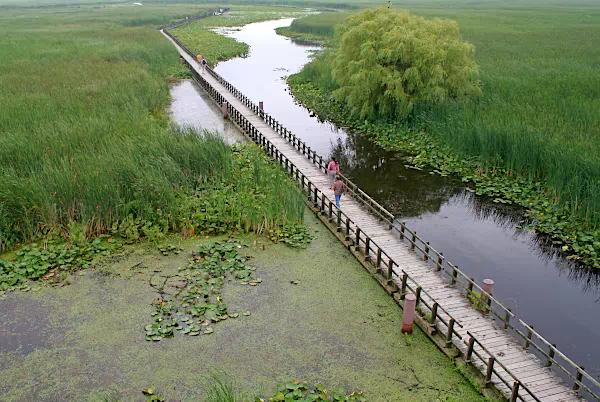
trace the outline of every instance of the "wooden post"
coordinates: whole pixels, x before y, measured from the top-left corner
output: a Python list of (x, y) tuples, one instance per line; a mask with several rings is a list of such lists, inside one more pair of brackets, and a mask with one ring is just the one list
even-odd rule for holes
[(318, 206), (318, 190), (316, 186), (314, 188), (314, 208), (316, 209)]
[(550, 367), (552, 366), (552, 362), (554, 358), (556, 349), (556, 344), (552, 344), (550, 348), (549, 349), (549, 355), (546, 367)]
[(442, 269), (443, 259), (443, 254), (440, 253), (438, 256), (438, 257), (436, 265), (436, 271), (438, 271), (438, 272)]
[(339, 232), (341, 229), (341, 211), (339, 208), (337, 211), (337, 227), (336, 231)]
[(377, 251), (376, 262), (376, 266), (378, 270), (378, 272), (381, 264), (381, 250), (378, 246)]
[(428, 261), (429, 257), (429, 246), (430, 242), (426, 242), (424, 255), (423, 258), (424, 261)]
[(222, 107), (223, 118), (226, 119), (228, 118), (227, 102), (223, 100)]
[(356, 227), (356, 233), (355, 240), (356, 238), (355, 247), (355, 251), (360, 251), (360, 237), (361, 229), (358, 227)]
[(526, 337), (525, 346), (524, 346), (526, 350), (527, 350), (530, 344), (530, 342), (532, 338), (533, 332), (532, 333), (533, 327), (534, 326), (530, 326), (528, 329), (528, 333)]
[(446, 347), (450, 347), (452, 344), (452, 342), (453, 330), (455, 322), (454, 318), (450, 318), (448, 325), (448, 330), (446, 336)]
[(576, 380), (573, 386), (573, 390), (577, 390), (580, 388), (579, 383), (581, 383), (583, 378), (583, 371), (586, 369), (582, 366), (578, 368), (576, 376)]
[(346, 219), (345, 239), (346, 241), (350, 240), (350, 221), (348, 217)]
[(468, 365), (469, 364), (472, 362), (472, 357), (474, 346), (475, 338), (472, 337), (469, 339), (467, 351), (465, 359), (465, 361)]
[(505, 330), (508, 329), (509, 325), (509, 322), (511, 315), (512, 312), (511, 309), (508, 309), (505, 314), (504, 323), (504, 328)]
[(370, 247), (370, 239), (367, 235), (366, 237), (365, 242), (365, 261), (369, 261), (370, 259), (370, 255), (369, 251)]
[(510, 402), (516, 402), (518, 398), (518, 395), (520, 383), (517, 381), (515, 381), (512, 388)]
[(329, 201), (328, 214), (328, 221), (331, 222), (333, 218), (333, 214), (332, 216), (333, 211), (332, 206), (333, 204), (331, 200)]
[(490, 356), (489, 360), (488, 361), (486, 373), (485, 382), (484, 386), (487, 388), (489, 387), (491, 383), (491, 379), (493, 372), (493, 368), (495, 360), (495, 356)]
[(259, 101), (259, 110), (261, 113), (264, 112), (264, 105), (263, 101)]
[(468, 293), (469, 294), (471, 294), (473, 291), (474, 278), (471, 277), (467, 285)]
[(324, 214), (325, 212), (325, 198), (324, 193), (321, 198), (321, 214)]
[(417, 302), (416, 301), (416, 297), (413, 295), (406, 295), (404, 302), (402, 320), (402, 325), (401, 332), (404, 334), (412, 334), (414, 319), (415, 310)]
[(453, 266), (453, 270), (451, 284), (453, 285), (457, 283), (457, 278), (458, 274), (457, 267), (455, 266)]
[(401, 292), (400, 299), (403, 300), (405, 299), (407, 286), (408, 275), (405, 273), (403, 273), (402, 277), (401, 288)]
[(403, 221), (401, 224), (400, 237), (401, 240), (405, 239), (404, 238), (405, 224)]
[(417, 306), (420, 303), (421, 299), (421, 294), (422, 288), (419, 286), (418, 286), (415, 291)]
[(311, 200), (312, 192), (312, 184), (309, 180), (308, 185), (308, 198), (309, 202)]
[(412, 237), (410, 248), (412, 250), (416, 249), (415, 248), (416, 236), (416, 232), (417, 231), (413, 232)]
[(392, 259), (388, 257), (388, 267), (387, 277), (388, 285), (390, 285), (390, 286), (394, 283), (392, 282), (393, 272), (393, 261)]
[(435, 324), (437, 317), (438, 303), (436, 302), (434, 302), (432, 306), (431, 316), (430, 320), (430, 324), (433, 325)]

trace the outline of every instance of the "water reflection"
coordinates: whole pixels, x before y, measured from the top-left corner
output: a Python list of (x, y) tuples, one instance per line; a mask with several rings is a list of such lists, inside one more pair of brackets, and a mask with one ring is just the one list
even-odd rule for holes
[(492, 203), (489, 199), (466, 192), (461, 182), (405, 167), (402, 156), (384, 151), (360, 135), (342, 130), (327, 122), (320, 122), (306, 109), (296, 104), (288, 91), (283, 76), (298, 72), (307, 61), (315, 46), (303, 46), (275, 34), (274, 28), (291, 24), (290, 19), (248, 25), (237, 31), (226, 34), (250, 45), (252, 50), (247, 58), (230, 60), (217, 66), (216, 71), (256, 102), (264, 101), (266, 110), (315, 150), (325, 157), (336, 156), (341, 162), (343, 172), (374, 198), (427, 240), (467, 274), (480, 279), (491, 278), (495, 280), (497, 297), (568, 355), (596, 375), (600, 372), (600, 351), (594, 342), (600, 335), (600, 320), (592, 318), (599, 317), (600, 279), (598, 272), (571, 264), (560, 257), (552, 246), (538, 239), (535, 234), (520, 228), (523, 215), (520, 209)]
[(182, 126), (192, 127), (199, 130), (204, 129), (217, 131), (221, 133), (228, 143), (243, 143), (247, 142), (246, 137), (228, 120), (223, 119), (222, 112), (205, 91), (201, 89), (195, 81), (191, 80), (183, 80), (171, 86), (170, 91), (172, 100), (170, 108), (171, 119), (178, 124)]

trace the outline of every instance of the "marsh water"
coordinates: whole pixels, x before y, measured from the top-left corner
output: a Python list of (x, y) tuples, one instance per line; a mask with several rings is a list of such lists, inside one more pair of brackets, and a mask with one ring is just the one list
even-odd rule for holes
[[(238, 30), (224, 30), (224, 34), (250, 45), (250, 56), (220, 63), (215, 70), (255, 102), (262, 101), (267, 111), (324, 157), (337, 156), (341, 161), (342, 171), (410, 228), (416, 231), (468, 275), (479, 279), (490, 278), (495, 280), (495, 296), (522, 319), (532, 325), (552, 343), (597, 378), (600, 374), (600, 350), (595, 343), (600, 338), (600, 277), (596, 271), (570, 264), (531, 232), (519, 230), (523, 212), (516, 208), (501, 206), (465, 191), (460, 181), (406, 168), (401, 155), (387, 152), (359, 135), (345, 131), (328, 122), (321, 122), (307, 109), (295, 103), (287, 88), (285, 77), (299, 71), (318, 47), (299, 43), (277, 35), (273, 29), (291, 24), (291, 18), (248, 25)], [(177, 122), (224, 129), (229, 138), (236, 138), (235, 130), (221, 119), (219, 110), (196, 85), (187, 81), (172, 87), (173, 105), (172, 116)], [(192, 113), (189, 104), (197, 108)]]

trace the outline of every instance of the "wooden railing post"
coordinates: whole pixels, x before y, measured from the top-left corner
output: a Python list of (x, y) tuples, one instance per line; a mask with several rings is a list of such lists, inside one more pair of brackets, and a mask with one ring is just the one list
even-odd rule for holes
[(337, 227), (336, 231), (339, 232), (341, 229), (341, 211), (339, 208), (337, 211)]
[(310, 201), (312, 197), (312, 184), (309, 180), (308, 185), (308, 200)]
[(446, 347), (450, 347), (452, 345), (452, 341), (453, 333), (455, 322), (454, 318), (450, 318), (449, 320), (447, 333), (446, 336), (446, 343), (445, 341)]
[(314, 208), (316, 209), (318, 206), (318, 189), (316, 185), (314, 188)]
[(512, 390), (511, 391), (511, 395), (510, 402), (515, 402), (518, 400), (518, 396), (520, 383), (517, 381), (516, 380), (513, 384)]
[(456, 266), (452, 266), (453, 270), (451, 282), (451, 285), (455, 285), (457, 283), (457, 279), (458, 273), (457, 268)]
[(324, 194), (322, 194), (321, 201), (321, 214), (324, 214), (325, 212), (325, 198)]
[(329, 200), (328, 211), (328, 221), (331, 222), (333, 218), (333, 207), (332, 209), (333, 204), (331, 200)]
[(505, 330), (508, 329), (509, 325), (509, 322), (511, 315), (512, 312), (511, 309), (508, 309), (505, 313), (504, 324), (504, 328)]
[(549, 353), (548, 360), (546, 364), (546, 367), (551, 367), (555, 354), (556, 348), (556, 344), (552, 344), (550, 348), (549, 349)]
[(406, 293), (408, 276), (405, 272), (402, 277), (401, 288), (401, 292), (400, 299), (403, 300), (405, 299)]
[(361, 230), (357, 225), (356, 229), (355, 234), (356, 232), (355, 239), (355, 251), (360, 251), (360, 236)]
[(434, 302), (432, 306), (431, 313), (430, 324), (433, 325), (435, 324), (437, 317), (438, 303), (436, 302)]
[(392, 259), (388, 257), (390, 259), (388, 260), (387, 279), (388, 285), (391, 286), (393, 285), (393, 279), (392, 281), (393, 275), (393, 261)]
[(348, 217), (346, 217), (345, 239), (346, 241), (350, 240), (350, 221)]
[(438, 256), (437, 262), (436, 265), (436, 271), (441, 271), (443, 262), (443, 255), (441, 252)]
[(486, 371), (485, 382), (484, 386), (487, 388), (491, 385), (492, 381), (491, 380), (493, 372), (493, 367), (495, 362), (495, 358), (494, 356), (490, 356), (488, 360), (487, 368)]
[(403, 240), (405, 236), (404, 237), (405, 227), (405, 223), (403, 222), (401, 222), (400, 239)]
[(422, 288), (419, 286), (418, 286), (415, 291), (416, 301), (417, 308), (421, 300), (421, 294)]
[(525, 346), (524, 346), (526, 350), (529, 348), (530, 342), (532, 338), (533, 334), (532, 329), (533, 331), (533, 326), (529, 326), (527, 330), (528, 332), (526, 337)]
[(429, 249), (430, 251), (429, 244), (431, 243), (427, 242), (426, 243), (424, 250), (425, 250), (424, 253), (423, 259), (424, 261), (428, 261), (429, 257)]
[(585, 371), (585, 368), (582, 366), (578, 368), (576, 376), (576, 381), (575, 381), (573, 386), (573, 390), (577, 391), (580, 387), (579, 383), (581, 383), (583, 378), (583, 371)]
[(412, 237), (410, 248), (412, 250), (416, 249), (415, 248), (416, 236), (416, 232), (417, 231), (413, 232)]
[(378, 247), (377, 249), (376, 260), (376, 266), (378, 270), (379, 271), (381, 264), (381, 248)]
[(472, 336), (469, 340), (466, 354), (465, 358), (465, 362), (469, 365), (472, 361), (472, 357), (474, 346), (475, 340)]
[(370, 259), (370, 255), (369, 251), (370, 247), (370, 239), (367, 235), (366, 237), (365, 242), (365, 254), (364, 252), (365, 258), (364, 256), (365, 261), (369, 261)]

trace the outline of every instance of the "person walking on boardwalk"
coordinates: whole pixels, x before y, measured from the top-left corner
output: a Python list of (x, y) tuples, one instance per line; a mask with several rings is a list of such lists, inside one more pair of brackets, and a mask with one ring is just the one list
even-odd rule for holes
[(206, 69), (207, 62), (206, 58), (202, 58), (201, 64), (202, 68), (202, 72), (204, 75), (204, 73)]
[(330, 184), (329, 189), (333, 188), (336, 176), (336, 175), (340, 174), (339, 164), (338, 163), (335, 158), (332, 157), (332, 158), (327, 167), (327, 172)]
[(342, 194), (344, 194), (346, 185), (344, 184), (339, 176), (337, 176), (333, 186), (335, 197), (335, 202), (337, 207), (341, 209), (340, 201)]

